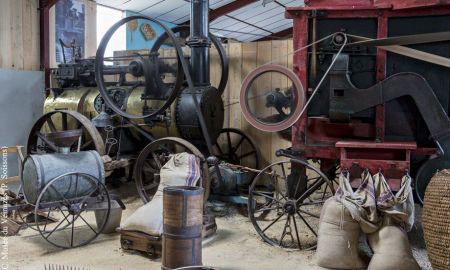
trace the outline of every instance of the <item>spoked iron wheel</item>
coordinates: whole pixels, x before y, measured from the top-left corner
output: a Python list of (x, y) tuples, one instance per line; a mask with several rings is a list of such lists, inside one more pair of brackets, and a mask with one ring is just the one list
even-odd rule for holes
[[(260, 172), (255, 178), (249, 190), (249, 204), (248, 204), (251, 221), (259, 235), (263, 238), (264, 241), (272, 245), (288, 249), (296, 249), (300, 250), (311, 249), (315, 247), (317, 242), (317, 234), (320, 215), (321, 207), (325, 200), (334, 193), (334, 189), (326, 175), (319, 170), (316, 166), (312, 165), (306, 161), (292, 159), (288, 161), (281, 161), (271, 164)], [(328, 183), (331, 190), (330, 194), (326, 195), (325, 186)], [(260, 189), (264, 186), (264, 190)]]
[(220, 134), (216, 142), (213, 146), (214, 155), (219, 158), (219, 159), (235, 165), (239, 165), (255, 169), (259, 169), (259, 154), (255, 144), (252, 139), (242, 132), (241, 130), (232, 128), (226, 128), (221, 130)]
[[(17, 215), (21, 222), (22, 228), (29, 228), (33, 230), (38, 231), (37, 226), (36, 228), (36, 223), (40, 222), (42, 223), (46, 222), (49, 223), (56, 221), (49, 217), (41, 213), (40, 212), (40, 216), (36, 216), (34, 206), (32, 205), (26, 205), (28, 206), (24, 207), (17, 211)], [(23, 195), (23, 188), (21, 184), (20, 186), (17, 195), (22, 198), (23, 198), (23, 202), (26, 203), (26, 202)]]
[(41, 154), (58, 152), (56, 146), (50, 137), (50, 135), (57, 135), (61, 138), (64, 136), (70, 136), (80, 130), (82, 131), (80, 140), (71, 146), (71, 151), (96, 150), (101, 156), (105, 154), (105, 149), (104, 142), (101, 135), (91, 121), (83, 115), (75, 111), (63, 110), (57, 110), (47, 113), (37, 120), (30, 132), (27, 144), (27, 154)]
[(57, 222), (36, 222), (36, 228), (44, 239), (55, 246), (62, 248), (73, 248), (83, 246), (94, 240), (103, 230), (108, 220), (111, 208), (111, 203), (110, 196), (104, 184), (94, 177), (86, 174), (78, 173), (66, 173), (50, 181), (42, 190), (35, 204), (35, 215), (45, 215), (49, 218), (57, 220)]
[(159, 173), (161, 169), (170, 158), (172, 154), (186, 152), (194, 155), (200, 159), (203, 177), (203, 182), (202, 184), (205, 189), (205, 201), (209, 193), (209, 185), (208, 168), (203, 155), (194, 145), (180, 138), (172, 137), (168, 137), (156, 140), (147, 145), (141, 152), (135, 164), (134, 171), (134, 177), (139, 195), (144, 203), (151, 201), (158, 188), (160, 181)]

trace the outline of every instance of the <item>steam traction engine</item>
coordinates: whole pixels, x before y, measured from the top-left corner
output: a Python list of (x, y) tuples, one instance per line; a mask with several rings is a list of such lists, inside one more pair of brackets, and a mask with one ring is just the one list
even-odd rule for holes
[[(244, 116), (255, 127), (265, 131), (291, 133), (292, 147), (277, 151), (278, 156), (288, 157), (289, 161), (279, 161), (265, 168), (255, 179), (250, 189), (249, 198), (253, 203), (249, 205), (250, 218), (259, 235), (268, 243), (286, 248), (304, 249), (312, 247), (315, 242), (321, 203), (334, 192), (334, 183), (337, 171), (345, 169), (350, 172), (353, 187), (359, 186), (361, 172), (366, 169), (373, 173), (382, 171), (394, 191), (399, 189), (401, 177), (409, 172), (415, 181), (415, 198), (421, 203), (427, 185), (432, 175), (437, 169), (450, 168), (450, 142), (449, 99), (450, 95), (449, 62), (450, 5), (427, 0), (428, 6), (418, 8), (403, 1), (305, 1), (305, 7), (287, 9), (286, 16), (294, 20), (294, 71), (275, 64), (261, 66), (248, 75), (243, 84), (241, 92), (241, 105)], [(291, 83), (287, 90), (274, 89), (265, 93), (257, 81), (270, 73), (274, 76), (284, 75)]]
[[(144, 202), (148, 202), (156, 191), (159, 183), (159, 170), (168, 159), (171, 153), (180, 152), (188, 152), (197, 156), (202, 164), (204, 177), (205, 199), (209, 194), (210, 187), (209, 166), (214, 174), (212, 188), (220, 195), (222, 186), (221, 171), (228, 172), (228, 168), (219, 165), (219, 160), (254, 168), (258, 166), (258, 154), (252, 140), (239, 130), (231, 129), (223, 129), (224, 115), (224, 105), (221, 97), (228, 79), (228, 58), (219, 40), (209, 33), (208, 14), (208, 1), (193, 1), (191, 7), (191, 27), (177, 27), (170, 29), (157, 20), (143, 16), (134, 16), (123, 19), (111, 27), (100, 43), (95, 59), (78, 59), (74, 62), (61, 64), (53, 73), (59, 87), (52, 89), (44, 105), (45, 114), (34, 126), (29, 139), (28, 153), (56, 152), (56, 146), (46, 138), (48, 133), (61, 132), (68, 135), (72, 130), (83, 129), (83, 134), (77, 142), (71, 146), (71, 151), (94, 149), (103, 157), (107, 176), (116, 174), (131, 167), (135, 168), (130, 173), (136, 182), (139, 194)], [(119, 28), (129, 22), (137, 19), (150, 21), (161, 26), (165, 31), (150, 49), (109, 57), (104, 55), (110, 40)], [(221, 65), (221, 78), (216, 88), (210, 84), (209, 51), (212, 46), (218, 51)], [(231, 195), (239, 195), (237, 190)]]

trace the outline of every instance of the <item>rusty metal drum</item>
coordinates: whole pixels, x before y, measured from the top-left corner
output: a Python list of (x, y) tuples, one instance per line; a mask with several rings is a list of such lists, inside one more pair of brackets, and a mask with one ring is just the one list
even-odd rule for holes
[(168, 187), (163, 190), (163, 222), (162, 257), (162, 269), (166, 270), (180, 268), (178, 267), (197, 266), (202, 265), (202, 235), (203, 213), (203, 188), (199, 187), (183, 186), (178, 186), (174, 187)]

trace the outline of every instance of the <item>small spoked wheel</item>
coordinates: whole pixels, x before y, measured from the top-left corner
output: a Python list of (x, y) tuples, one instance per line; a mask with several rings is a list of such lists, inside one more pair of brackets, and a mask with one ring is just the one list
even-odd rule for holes
[(252, 139), (239, 129), (230, 128), (226, 128), (221, 130), (220, 134), (216, 142), (213, 146), (214, 153), (219, 159), (235, 165), (239, 165), (255, 169), (259, 169), (259, 153), (256, 145)]
[(263, 240), (271, 245), (294, 250), (303, 250), (315, 248), (317, 241), (317, 236), (321, 207), (326, 199), (334, 194), (334, 187), (330, 182), (326, 175), (315, 165), (303, 160), (292, 159), (288, 161), (280, 161), (272, 164), (262, 170), (255, 178), (249, 190), (249, 215), (252, 223), (256, 230)]
[(55, 246), (62, 248), (73, 248), (83, 246), (94, 240), (103, 230), (109, 218), (111, 207), (110, 196), (104, 184), (94, 177), (90, 175), (81, 173), (68, 173), (57, 177), (50, 181), (42, 190), (35, 204), (35, 216), (46, 216), (46, 218), (42, 223), (37, 221), (35, 226), (44, 239)]

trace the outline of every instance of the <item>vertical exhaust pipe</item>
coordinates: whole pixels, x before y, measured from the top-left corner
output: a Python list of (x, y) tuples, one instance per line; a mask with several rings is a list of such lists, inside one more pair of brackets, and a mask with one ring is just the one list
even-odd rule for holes
[(190, 29), (191, 37), (188, 44), (191, 48), (191, 69), (193, 82), (195, 86), (210, 86), (210, 72), (209, 67), (210, 61), (209, 54), (209, 50), (211, 43), (209, 36), (209, 0), (191, 0), (191, 20)]

